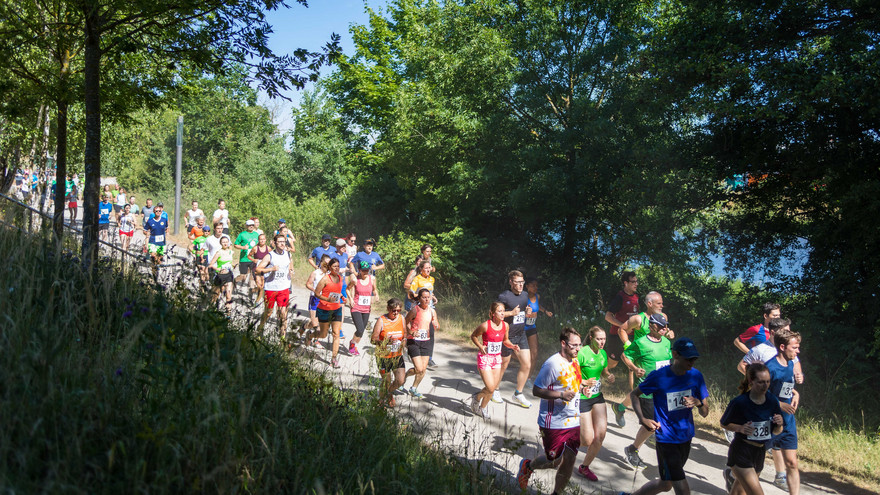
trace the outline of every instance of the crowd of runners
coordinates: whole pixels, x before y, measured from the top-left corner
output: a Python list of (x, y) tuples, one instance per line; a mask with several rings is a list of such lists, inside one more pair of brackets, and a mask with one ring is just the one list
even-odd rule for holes
[[(601, 451), (608, 427), (609, 409), (618, 428), (626, 428), (625, 411), (630, 407), (638, 419), (632, 443), (624, 448), (623, 455), (635, 470), (648, 466), (640, 453), (645, 443), (653, 443), (660, 475), (633, 493), (642, 495), (673, 491), (678, 495), (690, 493), (684, 470), (695, 433), (694, 410), (707, 417), (709, 392), (702, 375), (694, 366), (700, 355), (692, 339), (676, 336), (663, 309), (663, 297), (656, 291), (639, 298), (637, 273), (629, 271), (622, 273), (623, 288), (610, 300), (605, 317), (609, 330), (595, 325), (582, 335), (570, 326), (561, 329), (559, 349), (537, 369), (539, 315), (554, 317), (538, 296), (538, 280), (515, 270), (508, 274), (509, 287), (490, 305), (487, 318), (470, 334), (484, 388), (466, 399), (473, 415), (489, 420), (491, 402), (502, 403), (502, 378), (514, 355), (518, 364), (511, 397), (515, 405), (532, 408), (527, 392), (540, 401), (537, 420), (545, 454), (520, 461), (517, 481), (525, 489), (534, 470), (557, 469), (553, 493), (562, 493), (574, 472), (579, 451), (585, 452), (576, 472), (592, 483), (599, 479), (590, 467)], [(368, 328), (382, 382), (379, 399), (384, 406), (396, 407), (395, 394), (405, 393), (418, 400), (423, 397), (419, 387), (433, 363), (434, 336), (440, 331), (431, 244), (423, 245), (397, 297), (380, 299), (376, 274), (386, 268), (373, 239), (367, 239), (359, 250), (355, 233), (336, 238), (326, 234), (306, 258), (312, 269), (304, 286), (310, 291), (308, 323), (288, 332), (293, 266), (298, 244), (282, 217), (267, 235), (257, 217), (248, 218), (233, 240), (233, 227), (225, 201), (219, 200), (211, 216), (206, 215), (195, 200), (184, 214), (190, 256), (213, 299), (229, 313), (236, 283), (249, 295), (246, 305), (263, 309), (258, 329), (263, 332), (270, 316), (276, 314), (278, 339), (298, 339), (301, 346), (317, 346), (318, 339), (331, 338), (330, 364), (339, 368), (340, 347), (347, 348), (347, 356), (360, 356), (361, 341)], [(775, 472), (774, 485), (795, 495), (800, 492), (795, 414), (800, 402), (795, 385), (804, 382), (799, 360), (800, 335), (792, 331), (778, 304), (766, 303), (762, 308), (763, 321), (745, 330), (733, 343), (745, 356), (730, 369), (743, 375), (738, 395), (728, 404), (720, 422), (730, 443), (726, 467), (718, 467), (729, 494), (763, 494), (759, 479), (767, 450), (771, 450)], [(144, 249), (160, 264), (165, 256), (169, 223), (163, 204), (147, 199), (143, 208), (123, 188), (103, 187), (98, 220), (102, 239), (109, 238), (111, 220), (115, 221), (121, 246), (127, 249), (136, 228), (149, 239)], [(603, 388), (622, 379), (630, 391), (619, 404), (604, 399)], [(68, 177), (68, 205), (75, 220), (78, 181)], [(345, 347), (342, 329), (344, 306), (356, 328)], [(382, 304), (385, 312), (370, 324), (372, 308)]]

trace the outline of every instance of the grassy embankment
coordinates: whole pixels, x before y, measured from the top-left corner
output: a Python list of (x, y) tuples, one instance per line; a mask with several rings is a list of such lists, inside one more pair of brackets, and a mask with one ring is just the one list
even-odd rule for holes
[(0, 316), (2, 332), (0, 413), (5, 423), (0, 439), (0, 478), (8, 491), (89, 493), (178, 492), (186, 491), (278, 493), (488, 493), (492, 484), (472, 469), (424, 444), (396, 419), (369, 402), (340, 391), (319, 372), (290, 361), (280, 350), (229, 326), (220, 313), (198, 309), (185, 294), (169, 298), (110, 263), (100, 266), (95, 279), (80, 271), (76, 257), (57, 254), (49, 244), (4, 228), (0, 233), (0, 253), (7, 266), (0, 274)]

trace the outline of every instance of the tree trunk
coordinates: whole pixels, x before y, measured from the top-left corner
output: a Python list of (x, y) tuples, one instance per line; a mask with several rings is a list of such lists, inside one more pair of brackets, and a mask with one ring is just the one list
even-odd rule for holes
[(53, 220), (53, 229), (55, 236), (56, 242), (60, 243), (63, 237), (64, 226), (63, 221), (66, 204), (67, 151), (68, 145), (67, 141), (68, 135), (68, 103), (66, 98), (61, 98), (57, 105), (57, 128), (56, 171), (55, 198)]
[(90, 271), (94, 268), (97, 255), (98, 242), (98, 206), (101, 172), (100, 154), (101, 134), (100, 91), (100, 49), (100, 14), (94, 2), (86, 2), (84, 8), (86, 35), (84, 50), (84, 99), (85, 121), (85, 143), (84, 156), (85, 182), (83, 194), (84, 211), (83, 222), (82, 258), (84, 267)]

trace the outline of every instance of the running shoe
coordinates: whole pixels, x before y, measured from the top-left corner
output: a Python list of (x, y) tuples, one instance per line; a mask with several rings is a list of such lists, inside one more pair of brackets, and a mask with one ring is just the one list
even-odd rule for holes
[(529, 479), (533, 472), (530, 468), (530, 460), (524, 458), (519, 465), (519, 469), (517, 475), (517, 481), (519, 485), (522, 490), (526, 490), (528, 486)]
[(485, 420), (490, 420), (490, 416), (489, 412), (488, 407), (484, 408), (480, 408), (480, 413), (481, 417)]
[(578, 473), (590, 481), (595, 482), (599, 480), (595, 473), (592, 472), (588, 466), (580, 465), (578, 468)]
[(470, 408), (474, 415), (481, 415), (480, 410), (480, 403), (477, 394), (475, 394), (471, 396)]
[(340, 366), (337, 358), (332, 358), (331, 360), (331, 364), (333, 368), (340, 368)]
[(735, 432), (725, 429), (724, 428), (724, 433), (727, 440), (729, 444), (734, 440), (735, 436)]
[(638, 453), (638, 450), (631, 445), (625, 447), (624, 451), (626, 459), (631, 465), (637, 469), (641, 469), (646, 467), (646, 464), (643, 462)]
[(340, 339), (343, 339), (344, 337), (344, 333), (342, 329), (340, 329)]
[(621, 404), (613, 404), (612, 407), (615, 418), (616, 424), (617, 422), (618, 427), (622, 428), (626, 425), (625, 418), (625, 407)]
[(492, 402), (499, 403), (503, 403), (503, 401), (500, 392), (496, 389), (493, 393), (491, 400)]
[(421, 399), (423, 398), (423, 394), (421, 394), (418, 390), (413, 387), (409, 389), (409, 392), (412, 397), (416, 399)]
[(396, 391), (403, 394), (409, 393), (408, 392), (404, 385), (401, 385)]
[(514, 393), (513, 396), (514, 403), (518, 404), (525, 408), (530, 408), (533, 404), (521, 393)]
[(432, 369), (437, 367), (437, 364), (432, 360), (434, 359), (429, 358), (428, 367)]
[(727, 493), (730, 493), (732, 487), (735, 480), (732, 474), (732, 471), (730, 467), (726, 467), (723, 471), (723, 475), (725, 482), (726, 489)]
[(348, 351), (350, 355), (355, 356), (359, 356), (360, 354), (355, 344), (352, 341), (349, 346)]
[(774, 480), (773, 484), (778, 488), (786, 492), (789, 491), (787, 483), (787, 475), (783, 474), (784, 475), (777, 475)]

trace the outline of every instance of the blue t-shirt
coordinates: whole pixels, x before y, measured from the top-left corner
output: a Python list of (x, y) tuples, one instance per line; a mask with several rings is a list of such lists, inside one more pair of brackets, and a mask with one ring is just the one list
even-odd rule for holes
[(776, 414), (782, 414), (778, 399), (771, 394), (767, 393), (765, 403), (759, 405), (753, 402), (748, 393), (743, 393), (732, 400), (728, 405), (720, 421), (721, 425), (734, 424), (742, 425), (750, 422), (757, 430), (750, 435), (735, 433), (735, 437), (765, 444), (772, 439), (772, 417)]
[(309, 257), (309, 259), (315, 258), (316, 264), (320, 265), (321, 258), (325, 254), (332, 257), (336, 250), (331, 246), (326, 249), (322, 246), (317, 246), (319, 247), (314, 248)]
[(370, 262), (371, 268), (379, 265), (383, 265), (384, 263), (379, 254), (373, 251), (369, 254), (363, 251), (359, 251), (352, 259), (352, 263), (355, 265), (355, 270), (359, 269), (358, 263), (363, 260)]
[(157, 220), (154, 215), (145, 222), (145, 227), (149, 234), (149, 243), (159, 246), (165, 246), (165, 234), (168, 223), (166, 218), (162, 217)]
[[(771, 382), (769, 392), (777, 397), (780, 402), (784, 402), (788, 404), (792, 404), (793, 393), (795, 384), (794, 375), (794, 362), (790, 360), (786, 366), (781, 365), (775, 356), (765, 363), (771, 375)], [(792, 431), (795, 427), (795, 419), (794, 415), (783, 412), (784, 425), (785, 431)]]
[(650, 373), (637, 387), (645, 394), (653, 394), (655, 419), (661, 426), (656, 432), (656, 442), (679, 444), (690, 441), (695, 433), (692, 409), (684, 405), (683, 398), (689, 396), (702, 400), (708, 398), (708, 391), (702, 373), (693, 368), (680, 376), (673, 373), (673, 366), (665, 366)]
[(99, 203), (99, 224), (109, 224), (110, 219), (109, 218), (112, 211), (113, 207), (111, 203), (103, 201)]
[(539, 311), (540, 305), (539, 298), (536, 294), (536, 298), (533, 303), (529, 297), (528, 304), (532, 310), (531, 316), (527, 316), (525, 320), (525, 330), (530, 330), (536, 328), (536, 321)]

